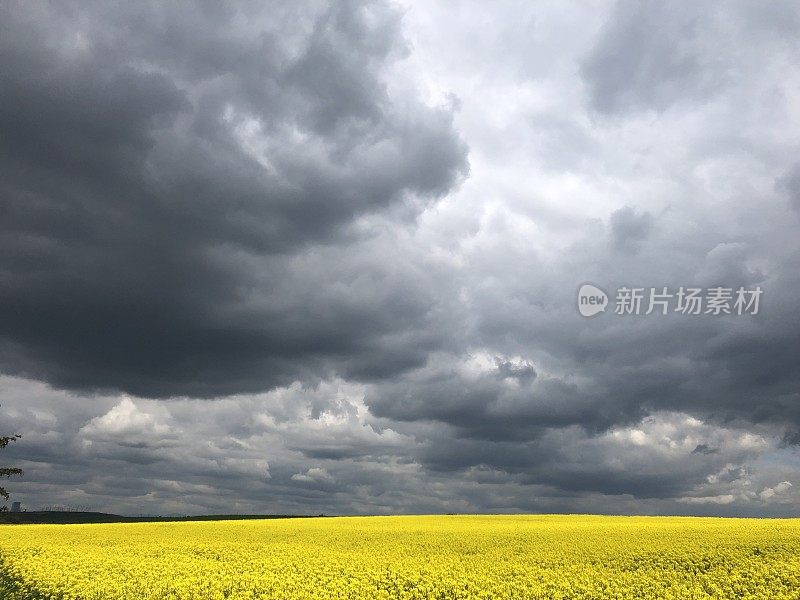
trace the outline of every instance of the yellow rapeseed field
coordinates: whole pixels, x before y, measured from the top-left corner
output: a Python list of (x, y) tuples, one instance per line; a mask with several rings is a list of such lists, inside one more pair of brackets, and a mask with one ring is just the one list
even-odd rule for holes
[(237, 599), (376, 598), (380, 599), (599, 598), (712, 598), (771, 599), (800, 598), (800, 520), (720, 519), (577, 516), (413, 516), (122, 524), (0, 526), (0, 597), (7, 599)]

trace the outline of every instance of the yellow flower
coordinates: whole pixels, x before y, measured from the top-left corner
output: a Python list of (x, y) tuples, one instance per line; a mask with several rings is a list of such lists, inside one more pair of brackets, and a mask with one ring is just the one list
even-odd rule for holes
[(370, 517), (163, 523), (0, 526), (0, 599), (122, 600), (371, 599), (621, 599), (674, 598), (800, 599), (800, 520), (663, 518), (655, 517), (533, 516), (448, 516)]

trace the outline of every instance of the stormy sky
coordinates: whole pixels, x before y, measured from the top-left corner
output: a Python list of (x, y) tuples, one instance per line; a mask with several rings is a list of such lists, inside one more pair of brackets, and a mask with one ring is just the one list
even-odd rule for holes
[[(11, 2), (0, 7), (0, 432), (24, 435), (0, 460), (25, 469), (25, 477), (7, 482), (13, 499), (30, 508), (60, 505), (128, 514), (546, 512), (797, 516), (800, 502), (800, 12), (796, 2), (447, 2), (388, 1), (195, 3)], [(681, 287), (762, 289), (758, 314), (615, 314), (613, 293), (622, 286), (676, 290)], [(587, 281), (609, 292), (609, 309), (589, 318), (578, 313), (576, 290)]]

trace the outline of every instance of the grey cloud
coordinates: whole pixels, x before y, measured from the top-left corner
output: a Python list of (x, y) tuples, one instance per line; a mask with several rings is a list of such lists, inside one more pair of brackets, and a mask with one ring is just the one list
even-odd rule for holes
[(529, 439), (547, 427), (562, 426), (578, 422), (590, 422), (597, 418), (598, 407), (586, 399), (575, 384), (555, 378), (533, 378), (531, 365), (515, 368), (523, 371), (513, 376), (508, 375), (509, 367), (507, 362), (499, 362), (487, 369), (474, 372), (449, 364), (440, 365), (434, 362), (430, 367), (409, 374), (400, 382), (375, 385), (366, 395), (365, 402), (375, 416), (400, 421), (433, 421), (454, 425), (463, 436), (498, 440)]
[(749, 42), (755, 44), (767, 42), (775, 54), (795, 51), (793, 42), (798, 30), (797, 10), (790, 3), (776, 2), (754, 12), (752, 4), (747, 2), (731, 2), (723, 6), (706, 3), (694, 3), (690, 6), (666, 5), (654, 2), (636, 2), (620, 0), (616, 4), (590, 52), (582, 62), (582, 74), (587, 84), (593, 108), (603, 114), (618, 115), (629, 111), (652, 110), (661, 112), (681, 103), (703, 102), (718, 96), (730, 86), (744, 83), (753, 55), (741, 50)]
[(779, 178), (776, 183), (776, 187), (780, 190), (786, 193), (789, 203), (795, 210), (800, 211), (800, 166), (796, 166), (787, 173)]
[[(758, 456), (774, 443), (740, 429), (717, 428), (679, 414), (659, 413), (629, 427), (616, 427), (599, 436), (588, 434), (577, 427), (544, 430), (535, 441), (490, 443), (482, 440), (441, 441), (433, 440), (421, 455), (421, 461), (440, 471), (461, 471), (474, 467), (488, 468), (514, 476), (513, 480), (522, 485), (544, 485), (567, 494), (591, 492), (614, 496), (628, 494), (638, 498), (675, 498), (706, 484), (708, 478)], [(719, 445), (718, 452), (697, 453), (698, 440)]]
[[(336, 244), (352, 244), (365, 234), (352, 230), (356, 219), (406, 206), (412, 217), (429, 199), (449, 191), (466, 169), (466, 151), (446, 109), (425, 106), (410, 87), (389, 95), (382, 72), (406, 52), (396, 9), (385, 5), (352, 2), (330, 8), (196, 11), (186, 20), (181, 7), (160, 5), (55, 7), (34, 4), (4, 9), (1, 95), (3, 252), (0, 330), (3, 371), (30, 374), (69, 389), (120, 389), (150, 396), (211, 395), (268, 388), (314, 372), (324, 374), (332, 367), (381, 378), (421, 361), (405, 343), (372, 354), (377, 341), (416, 310), (424, 319), (424, 297), (380, 306), (392, 316), (370, 332), (371, 320), (348, 294), (343, 271), (334, 276), (341, 292), (302, 279), (293, 257), (310, 251), (316, 268), (331, 273)], [(385, 276), (376, 262), (359, 277)], [(356, 334), (343, 327), (351, 319), (366, 324)]]
[[(344, 3), (217, 6), (77, 4), (4, 9), (0, 99), (0, 251), (0, 371), (20, 376), (2, 378), (0, 415), (26, 437), (5, 453), (27, 470), (12, 491), (32, 505), (70, 502), (127, 512), (382, 512), (529, 511), (755, 515), (789, 515), (797, 505), (798, 377), (800, 261), (794, 196), (797, 148), (797, 8), (792, 3), (696, 5), (682, 10), (648, 3), (570, 7), (504, 2), (491, 10), (468, 2), (455, 17), (432, 4)], [(614, 315), (613, 293), (619, 286), (763, 287), (757, 316)], [(589, 280), (613, 295), (609, 310), (587, 320), (575, 310), (575, 290)]]
[(692, 454), (714, 454), (720, 451), (718, 448), (712, 448), (705, 444), (698, 444), (692, 452)]
[[(361, 409), (359, 390), (341, 382), (322, 383), (317, 390), (283, 389), (264, 394), (231, 398), (211, 403), (201, 400), (145, 400), (137, 398), (81, 398), (18, 379), (2, 378), (4, 396), (11, 399), (16, 390), (26, 393), (27, 410), (5, 407), (7, 426), (24, 431), (41, 430), (45, 435), (26, 435), (5, 457), (25, 466), (27, 477), (14, 482), (12, 492), (29, 507), (52, 505), (85, 506), (128, 513), (180, 514), (237, 510), (244, 512), (367, 513), (472, 511), (496, 508), (504, 511), (578, 509), (590, 498), (595, 511), (640, 512), (645, 502), (661, 502), (661, 510), (695, 510), (711, 501), (681, 502), (678, 498), (711, 498), (736, 492), (749, 505), (763, 502), (758, 494), (796, 476), (796, 470), (758, 467), (757, 460), (778, 449), (769, 429), (759, 434), (744, 429), (706, 424), (679, 413), (659, 413), (629, 427), (617, 427), (598, 437), (577, 427), (545, 429), (535, 441), (494, 441), (451, 436), (442, 425), (417, 427), (411, 435), (380, 428), (380, 422)], [(350, 447), (349, 454), (310, 454), (305, 448)], [(284, 421), (271, 418), (288, 399), (295, 416)], [(692, 453), (701, 443), (720, 450), (712, 454)], [(330, 410), (315, 414), (314, 406), (327, 399)], [(168, 431), (169, 445), (161, 444), (155, 431)], [(772, 508), (778, 512), (785, 508), (777, 494)], [(792, 494), (785, 485), (778, 494)], [(627, 504), (627, 499), (638, 499), (640, 504)], [(61, 431), (57, 439), (47, 433)]]
[(537, 374), (535, 368), (529, 362), (525, 361), (521, 363), (516, 363), (510, 360), (504, 360), (499, 357), (495, 357), (495, 363), (497, 367), (497, 376), (502, 379), (511, 378), (521, 381), (529, 381), (536, 378)]
[(711, 16), (709, 7), (698, 4), (681, 8), (649, 3), (618, 2), (595, 47), (583, 66), (583, 72), (589, 86), (593, 106), (603, 113), (614, 113), (630, 109), (651, 108), (662, 111), (676, 101), (711, 93), (724, 83), (725, 71), (714, 55), (707, 55), (701, 51), (705, 20)]
[(639, 215), (632, 207), (624, 207), (612, 213), (610, 217), (611, 233), (612, 244), (616, 249), (623, 250), (630, 250), (635, 249), (637, 243), (646, 238), (653, 226), (653, 222), (652, 215), (646, 212)]

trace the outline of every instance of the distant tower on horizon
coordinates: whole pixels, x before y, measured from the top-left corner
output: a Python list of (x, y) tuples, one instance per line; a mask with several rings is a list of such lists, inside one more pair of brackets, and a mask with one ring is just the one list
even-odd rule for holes
[(11, 507), (10, 512), (14, 513), (18, 513), (21, 512), (21, 503), (18, 501), (12, 503)]

